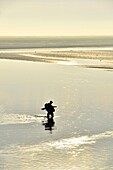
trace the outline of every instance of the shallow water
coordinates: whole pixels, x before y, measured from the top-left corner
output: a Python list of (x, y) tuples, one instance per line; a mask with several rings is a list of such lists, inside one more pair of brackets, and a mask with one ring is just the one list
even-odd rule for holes
[(0, 49), (3, 49), (7, 51), (7, 49), (20, 49), (39, 48), (82, 48), (96, 48), (100, 49), (102, 48), (106, 49), (107, 48), (112, 48), (113, 50), (113, 36), (74, 36), (52, 36), (54, 37), (49, 36), (43, 37), (45, 36), (40, 37), (42, 36), (37, 37), (35, 35), (34, 37), (30, 36), (26, 37), (22, 36), (17, 36), (12, 37), (10, 36), (6, 36), (4, 37), (0, 37)]
[[(16, 170), (14, 169), (22, 170), (41, 170), (45, 169), (50, 170), (81, 170), (100, 169), (104, 170), (113, 169), (113, 94), (113, 72), (95, 69), (88, 69), (74, 66), (43, 63), (39, 63), (2, 60), (0, 63), (0, 140), (0, 170)], [(43, 118), (33, 116), (36, 115), (45, 115), (46, 113), (40, 109), (44, 103), (50, 100), (54, 100), (54, 104), (58, 106), (55, 115), (55, 120), (56, 124), (54, 129), (51, 134), (49, 131), (45, 131), (42, 122)]]

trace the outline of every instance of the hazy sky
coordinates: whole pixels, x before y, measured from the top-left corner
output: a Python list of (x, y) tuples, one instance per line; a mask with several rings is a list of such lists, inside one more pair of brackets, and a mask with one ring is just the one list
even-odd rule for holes
[(0, 35), (113, 35), (113, 0), (0, 0)]

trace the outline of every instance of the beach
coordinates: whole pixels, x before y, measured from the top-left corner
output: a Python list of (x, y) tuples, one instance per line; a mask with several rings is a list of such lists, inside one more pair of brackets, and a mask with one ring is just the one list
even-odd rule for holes
[[(95, 69), (80, 67), (63, 63), (61, 64), (56, 63), (40, 62), (9, 60), (4, 59), (0, 61), (0, 75), (1, 79), (0, 88), (0, 138), (0, 169), (9, 170), (21, 169), (36, 170), (50, 169), (55, 170), (73, 170), (76, 168), (77, 170), (100, 169), (113, 169), (113, 154), (112, 150), (113, 134), (113, 127), (112, 123), (113, 117), (113, 107), (112, 103), (113, 99), (113, 92), (112, 88), (113, 80), (112, 71), (108, 72), (105, 68), (100, 70), (96, 68)], [(55, 114), (55, 126), (53, 132), (46, 131), (42, 125), (43, 118), (35, 117), (35, 115), (46, 115), (45, 111), (41, 111), (41, 107), (43, 107), (44, 103), (48, 101), (52, 99), (57, 107)]]
[(66, 49), (63, 51), (61, 51), (65, 49), (61, 49), (60, 48), (60, 52), (59, 49), (35, 49), (27, 50), (23, 49), (25, 50), (10, 50), (4, 51), (4, 50), (0, 52), (0, 59), (7, 59), (20, 60), (36, 62), (41, 62), (58, 63), (71, 64), (76, 66), (78, 65), (84, 67), (94, 68), (109, 69), (113, 70), (113, 50), (75, 50)]
[[(13, 48), (12, 49), (4, 48), (0, 48), (0, 140), (0, 170), (41, 170), (45, 169), (50, 170), (75, 170), (105, 169), (103, 170), (113, 169), (113, 89), (113, 52), (111, 47), (109, 48), (87, 48), (54, 48)], [(51, 101), (57, 106), (54, 119), (55, 125), (52, 131), (45, 129), (43, 122), (47, 113), (43, 110), (41, 110), (45, 103)]]

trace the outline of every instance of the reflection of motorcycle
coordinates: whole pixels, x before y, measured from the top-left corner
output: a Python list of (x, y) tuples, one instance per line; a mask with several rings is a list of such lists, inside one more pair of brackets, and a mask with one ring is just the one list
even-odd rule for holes
[(50, 118), (45, 118), (47, 119), (43, 121), (42, 124), (43, 125), (45, 126), (45, 130), (51, 130), (49, 131), (53, 130), (54, 124), (55, 126), (55, 122), (53, 118), (54, 117), (48, 117)]

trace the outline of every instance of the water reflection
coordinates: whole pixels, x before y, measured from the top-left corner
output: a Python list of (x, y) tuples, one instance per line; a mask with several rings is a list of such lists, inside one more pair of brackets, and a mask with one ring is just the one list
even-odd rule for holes
[(39, 117), (35, 117), (35, 115), (33, 116), (34, 115), (24, 114), (20, 114), (10, 113), (10, 114), (3, 112), (5, 113), (1, 112), (3, 113), (0, 113), (0, 125), (6, 125), (10, 124), (8, 125), (18, 124), (22, 124), (34, 122), (41, 122), (41, 118)]
[(42, 125), (44, 125), (45, 129), (45, 130), (49, 130), (51, 134), (53, 129), (54, 131), (55, 122), (54, 118), (50, 117), (51, 118), (46, 118), (46, 116), (44, 121), (42, 121)]
[[(97, 142), (108, 142), (108, 139), (113, 137), (113, 131), (107, 131), (102, 133), (89, 136), (81, 136), (77, 137), (77, 136), (71, 138), (63, 139), (57, 141), (53, 141), (43, 142), (37, 145), (22, 145), (24, 146), (18, 145), (12, 145), (0, 151), (0, 166), (5, 168), (6, 169), (10, 170), (10, 169), (14, 170), (16, 168), (24, 170), (24, 169), (33, 170), (40, 169), (46, 168), (47, 170), (51, 169), (55, 170), (60, 169), (68, 170), (67, 169), (73, 169), (76, 167), (77, 170), (87, 169), (91, 169), (92, 167), (95, 169), (101, 169), (103, 166), (102, 162), (108, 159), (103, 153), (107, 151), (105, 147), (104, 150), (100, 146), (100, 144), (96, 145)], [(112, 166), (112, 164), (110, 161), (110, 166), (106, 165), (103, 165), (106, 170), (107, 168)], [(108, 152), (111, 154), (112, 150)], [(98, 151), (99, 146), (100, 150)], [(110, 146), (108, 149), (111, 148)]]
[[(50, 170), (76, 170), (103, 169), (107, 170), (113, 168), (113, 130), (113, 101), (113, 79), (112, 72), (106, 72), (108, 71), (84, 69), (72, 66), (68, 66), (52, 64), (19, 62), (9, 61), (2, 61), (0, 69), (0, 81), (1, 79), (0, 88), (0, 142), (0, 169), (7, 170), (16, 170), (14, 169), (23, 170), (41, 170), (45, 169)], [(52, 131), (52, 135), (46, 131), (44, 129), (41, 123), (43, 119), (32, 115), (42, 115), (40, 108), (44, 102), (51, 99), (54, 99), (58, 108), (55, 117), (57, 130)]]

